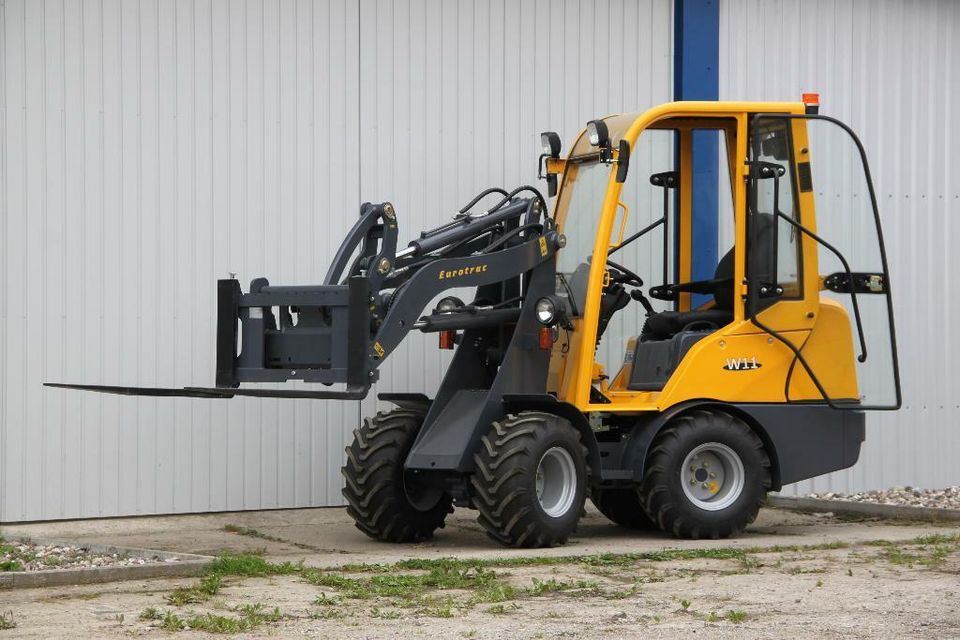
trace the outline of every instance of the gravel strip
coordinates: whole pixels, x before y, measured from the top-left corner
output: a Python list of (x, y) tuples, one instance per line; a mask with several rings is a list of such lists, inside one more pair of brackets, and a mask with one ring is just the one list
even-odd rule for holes
[(175, 558), (161, 558), (157, 556), (132, 556), (126, 553), (99, 553), (82, 546), (49, 544), (49, 545), (26, 542), (6, 542), (0, 539), (0, 572), (33, 572), (49, 570), (117, 566), (131, 566), (176, 561)]
[(825, 500), (837, 500), (898, 506), (911, 506), (941, 509), (949, 509), (960, 510), (960, 486), (949, 487), (942, 489), (921, 489), (908, 486), (894, 488), (887, 490), (878, 490), (848, 494), (839, 492), (811, 493), (806, 497)]

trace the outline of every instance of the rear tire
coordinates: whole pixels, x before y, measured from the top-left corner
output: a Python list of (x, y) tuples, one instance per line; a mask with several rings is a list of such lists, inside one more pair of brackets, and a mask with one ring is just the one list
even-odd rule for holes
[(723, 538), (740, 533), (755, 519), (771, 485), (770, 460), (759, 437), (745, 422), (731, 415), (717, 411), (696, 410), (672, 420), (656, 437), (647, 458), (640, 494), (646, 496), (644, 507), (647, 515), (665, 531), (681, 538)]
[(593, 503), (602, 514), (614, 523), (622, 527), (633, 530), (653, 530), (658, 528), (657, 524), (647, 516), (636, 486), (602, 489), (598, 487), (593, 488), (591, 498)]
[(342, 493), (348, 503), (347, 512), (354, 520), (357, 528), (373, 539), (393, 543), (416, 542), (430, 539), (436, 529), (444, 526), (445, 517), (453, 510), (450, 495), (440, 493), (428, 508), (414, 505), (408, 494), (405, 482), (403, 465), (424, 419), (421, 413), (403, 409), (397, 409), (365, 419), (363, 425), (354, 431), (354, 441), (346, 448), (347, 462), (341, 470), (346, 482)]
[(586, 460), (587, 451), (580, 441), (580, 434), (566, 419), (547, 413), (528, 411), (494, 422), (487, 434), (483, 436), (479, 450), (474, 457), (476, 469), (471, 479), (479, 522), (491, 538), (507, 546), (520, 547), (549, 547), (564, 544), (575, 530), (585, 502), (588, 471)]

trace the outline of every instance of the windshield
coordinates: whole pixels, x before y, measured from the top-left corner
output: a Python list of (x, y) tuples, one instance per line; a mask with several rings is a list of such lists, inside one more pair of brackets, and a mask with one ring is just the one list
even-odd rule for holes
[(555, 217), (561, 232), (566, 236), (567, 244), (558, 256), (556, 293), (567, 300), (573, 316), (582, 316), (589, 273), (589, 261), (593, 251), (604, 199), (610, 178), (611, 165), (593, 161), (573, 164), (568, 170), (557, 207)]

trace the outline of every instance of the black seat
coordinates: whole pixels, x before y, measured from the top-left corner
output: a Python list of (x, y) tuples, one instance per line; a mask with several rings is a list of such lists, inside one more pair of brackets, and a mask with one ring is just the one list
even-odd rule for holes
[[(732, 322), (734, 297), (733, 290), (734, 264), (734, 251), (732, 247), (719, 261), (715, 270), (714, 279), (717, 283), (713, 290), (715, 305), (709, 309), (685, 311), (665, 311), (649, 316), (644, 325), (641, 335), (641, 340), (661, 340), (670, 338), (687, 327), (700, 330), (720, 328)], [(751, 235), (751, 253), (758, 262), (758, 273), (770, 273), (776, 263), (771, 253), (773, 236), (775, 232), (774, 217), (768, 214), (756, 214)]]
[(715, 270), (714, 279), (725, 283), (716, 285), (713, 293), (715, 306), (709, 309), (685, 311), (665, 311), (649, 316), (644, 325), (641, 336), (642, 340), (652, 340), (668, 339), (688, 326), (692, 329), (717, 329), (733, 321), (733, 290), (732, 286), (734, 249), (731, 248), (719, 261)]

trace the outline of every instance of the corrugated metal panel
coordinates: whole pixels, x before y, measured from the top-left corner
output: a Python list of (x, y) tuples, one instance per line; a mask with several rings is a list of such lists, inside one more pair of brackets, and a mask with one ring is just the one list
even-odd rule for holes
[[(870, 414), (862, 459), (853, 469), (790, 487), (790, 491), (855, 490), (904, 485), (934, 487), (959, 484), (960, 408), (956, 396), (960, 343), (952, 332), (960, 305), (960, 282), (954, 248), (960, 245), (960, 226), (952, 218), (960, 204), (960, 128), (952, 120), (960, 90), (960, 6), (950, 0), (920, 2), (870, 1), (772, 2), (749, 0), (726, 0), (721, 6), (720, 99), (796, 100), (802, 91), (820, 91), (823, 113), (838, 117), (857, 131), (867, 149), (885, 228), (897, 317), (904, 406), (898, 413)], [(850, 168), (820, 156), (816, 171), (821, 175)]]
[[(670, 98), (671, 3), (665, 0), (592, 2), (422, 2), (163, 0), (44, 1), (0, 1), (2, 233), (0, 252), (0, 521), (338, 504), (342, 448), (361, 412), (356, 403), (128, 399), (42, 390), (44, 379), (179, 387), (212, 379), (214, 280), (235, 271), (243, 282), (261, 274), (286, 283), (316, 282), (363, 200), (396, 203), (404, 239), (447, 218), (472, 194), (489, 185), (534, 183), (539, 131), (554, 128), (568, 141), (588, 118), (608, 112), (640, 110)], [(414, 338), (389, 361), (379, 389), (422, 390), (436, 386), (445, 363), (431, 341)]]
[(125, 384), (176, 386), (212, 380), (214, 281), (234, 271), (242, 281), (263, 274), (288, 282), (315, 282), (347, 227), (359, 201), (359, 148), (343, 134), (358, 129), (358, 8), (354, 2), (105, 1), (101, 2), (3, 2), (3, 295), (0, 435), (0, 521), (143, 513), (199, 511), (340, 503), (339, 467), (345, 441), (358, 418), (357, 405), (257, 400), (218, 402), (132, 399), (42, 390), (42, 380), (115, 381)]
[[(361, 4), (361, 145), (364, 155), (361, 190), (366, 201), (390, 200), (397, 206), (402, 240), (447, 220), (474, 195), (489, 186), (535, 185), (540, 131), (557, 130), (567, 145), (590, 118), (614, 112), (639, 111), (670, 99), (672, 91), (671, 38), (671, 3), (656, 0), (612, 2), (411, 1), (402, 3), (366, 0)], [(378, 391), (422, 391), (436, 388), (449, 361), (449, 353), (436, 350), (436, 335), (410, 335), (384, 365)]]

